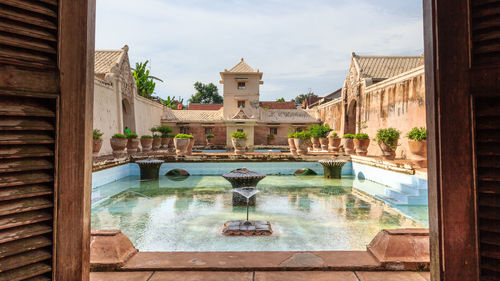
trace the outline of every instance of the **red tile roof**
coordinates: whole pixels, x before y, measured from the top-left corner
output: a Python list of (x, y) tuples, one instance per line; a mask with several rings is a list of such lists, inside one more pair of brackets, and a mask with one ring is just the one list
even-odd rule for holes
[(264, 102), (260, 102), (260, 106), (263, 107), (270, 109), (296, 109), (295, 103), (293, 102), (282, 102), (266, 101), (262, 101)]
[(223, 106), (223, 104), (204, 104), (194, 103), (190, 103), (188, 107), (188, 110), (218, 110), (222, 108)]

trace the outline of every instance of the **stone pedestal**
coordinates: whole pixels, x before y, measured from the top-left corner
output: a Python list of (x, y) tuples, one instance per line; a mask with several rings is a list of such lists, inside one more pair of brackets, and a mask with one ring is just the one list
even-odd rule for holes
[(396, 229), (392, 230), (383, 230), (377, 234), (367, 247), (367, 251), (371, 253), (385, 268), (393, 270), (428, 270), (430, 265), (429, 234), (428, 229)]
[(164, 162), (163, 160), (153, 159), (144, 159), (146, 160), (142, 160), (136, 161), (140, 168), (140, 176), (141, 180), (158, 180), (160, 167)]
[(99, 271), (114, 270), (121, 267), (128, 259), (138, 252), (131, 242), (128, 237), (123, 234), (120, 230), (91, 230), (90, 253), (90, 266), (92, 271)]
[(319, 162), (324, 168), (324, 177), (327, 178), (332, 178), (339, 179), (341, 178), (341, 174), (342, 168), (347, 162), (346, 160), (334, 159), (322, 159), (324, 160), (319, 160)]
[(238, 220), (236, 221), (229, 221), (225, 223), (222, 233), (227, 236), (268, 236), (273, 234), (270, 222), (266, 221), (250, 221)]

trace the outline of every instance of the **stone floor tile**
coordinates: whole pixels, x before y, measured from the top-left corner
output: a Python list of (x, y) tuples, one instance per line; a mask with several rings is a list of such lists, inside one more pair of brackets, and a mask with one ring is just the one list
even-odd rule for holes
[(353, 272), (331, 271), (282, 271), (278, 272), (255, 272), (255, 276), (254, 281), (359, 281), (356, 277)]
[(167, 271), (159, 272), (159, 271), (154, 273), (152, 277), (147, 281), (213, 281), (253, 281), (253, 272), (227, 272), (205, 271)]
[(383, 272), (374, 272), (360, 271), (356, 271), (356, 274), (361, 281), (427, 281), (424, 277), (417, 272), (410, 272), (406, 271), (396, 272), (398, 271), (391, 272), (387, 271)]
[(424, 277), (426, 281), (431, 281), (431, 279), (430, 272), (419, 272), (420, 275)]
[(91, 272), (90, 275), (90, 281), (146, 281), (150, 278), (153, 273), (154, 272)]

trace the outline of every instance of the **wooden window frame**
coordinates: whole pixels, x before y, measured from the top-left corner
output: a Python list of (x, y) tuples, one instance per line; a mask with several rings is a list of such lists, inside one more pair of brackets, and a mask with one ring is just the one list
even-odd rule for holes
[[(470, 43), (468, 37), (468, 0), (424, 0), (424, 32), (426, 72), (426, 100), (428, 139), (429, 226), (430, 230), (432, 280), (478, 280), (478, 258), (476, 225), (474, 152), (472, 109), (472, 99), (469, 92), (470, 66), (468, 50)], [(95, 0), (60, 0), (60, 25), (59, 48), (60, 88), (61, 94), (57, 147), (58, 151), (57, 192), (54, 271), (54, 280), (89, 280), (91, 164), (91, 159), (94, 48), (95, 10)]]

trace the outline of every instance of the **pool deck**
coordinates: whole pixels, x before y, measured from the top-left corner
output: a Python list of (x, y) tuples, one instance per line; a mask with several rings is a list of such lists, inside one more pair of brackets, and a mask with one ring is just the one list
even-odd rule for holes
[(92, 272), (90, 275), (90, 281), (176, 281), (180, 280), (187, 281), (272, 281), (332, 281), (430, 281), (430, 272), (382, 272), (360, 271), (338, 271), (334, 272), (328, 271), (286, 271), (276, 272), (256, 271), (244, 272), (232, 271), (228, 272), (214, 271), (147, 271), (143, 272)]

